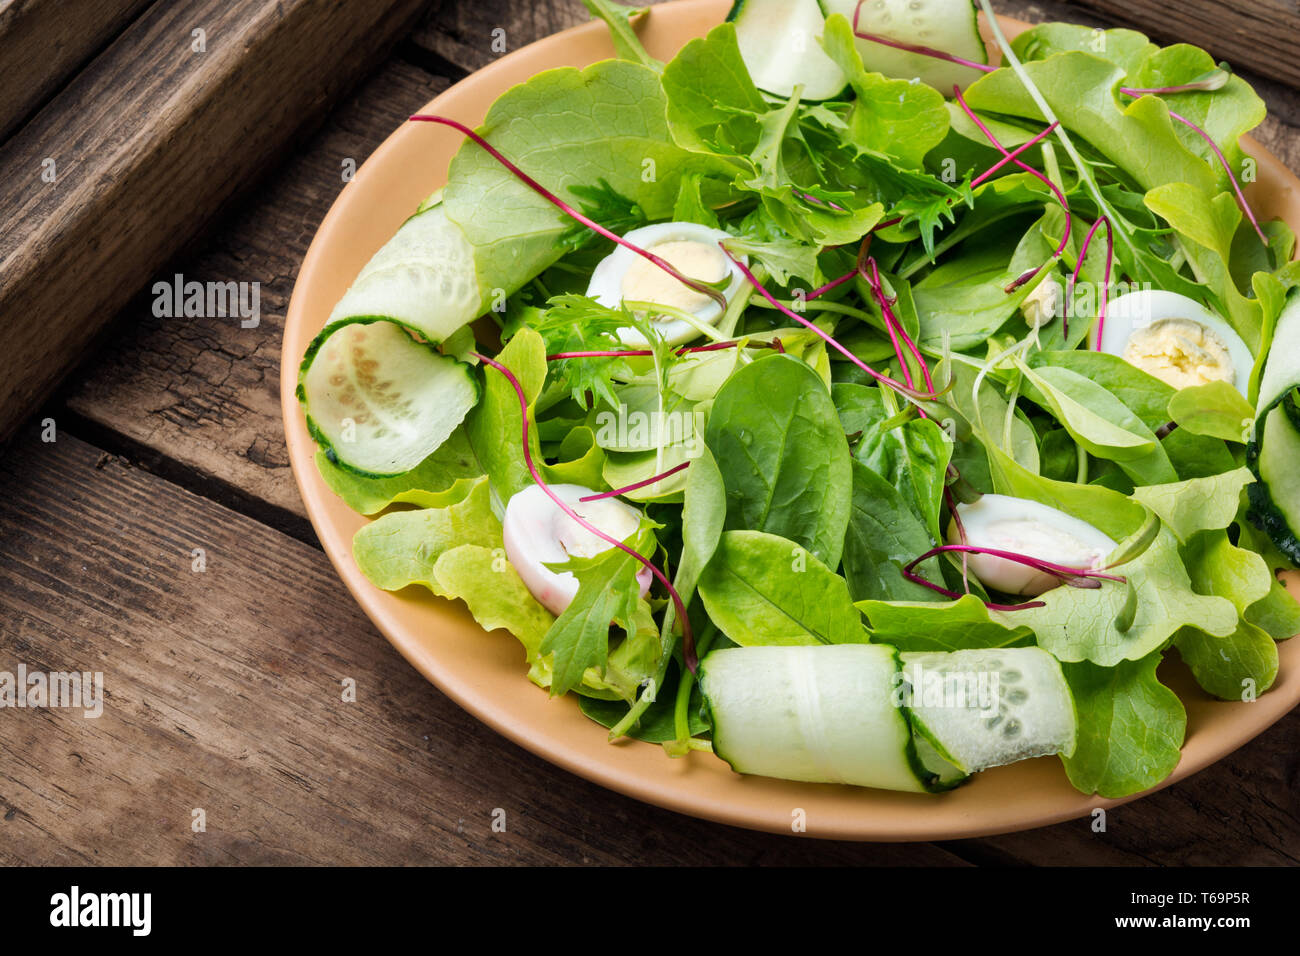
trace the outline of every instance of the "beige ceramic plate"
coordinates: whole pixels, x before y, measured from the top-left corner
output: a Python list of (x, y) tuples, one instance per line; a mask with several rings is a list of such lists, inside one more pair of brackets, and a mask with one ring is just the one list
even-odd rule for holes
[[(987, 772), (951, 794), (928, 796), (736, 776), (723, 762), (703, 753), (673, 761), (654, 745), (631, 742), (610, 745), (603, 729), (582, 716), (573, 698), (552, 700), (527, 680), (520, 644), (502, 630), (485, 635), (461, 604), (435, 599), (412, 588), (396, 595), (376, 589), (361, 575), (351, 556), (351, 537), (367, 520), (349, 510), (322, 482), (313, 463), (314, 446), (294, 395), (296, 369), (305, 349), (360, 268), (428, 194), (440, 186), (461, 138), (444, 128), (411, 123), (397, 130), (368, 160), (335, 202), (308, 251), (290, 304), (282, 353), (282, 404), (292, 467), (316, 532), (345, 583), (380, 630), (419, 671), (463, 707), (507, 737), (552, 762), (614, 790), (677, 811), (730, 824), (789, 833), (795, 807), (807, 812), (808, 835), (829, 838), (893, 841), (950, 839), (1032, 828), (1086, 815), (1095, 807), (1117, 804), (1080, 794), (1070, 786), (1057, 758), (1045, 758)], [(1168, 784), (1202, 769), (1252, 739), (1300, 701), (1300, 639), (1283, 645), (1278, 684), (1254, 703), (1222, 703), (1206, 697), (1176, 665), (1165, 673), (1188, 707), (1188, 733), (1181, 762)], [(614, 55), (603, 24), (593, 23), (550, 37), (510, 54), (451, 88), (423, 109), (477, 126), (498, 94), (544, 69), (584, 65)], [(682, 0), (653, 8), (642, 36), (651, 53), (664, 59), (723, 19), (731, 0)], [(1260, 162), (1253, 198), (1257, 208), (1300, 229), (1300, 182), (1254, 143), (1249, 146)]]

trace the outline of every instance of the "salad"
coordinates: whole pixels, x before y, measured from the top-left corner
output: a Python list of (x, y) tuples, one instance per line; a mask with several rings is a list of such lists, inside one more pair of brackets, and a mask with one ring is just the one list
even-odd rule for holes
[(673, 757), (708, 750), (742, 773), (918, 792), (946, 791), (986, 768), (1056, 754), (1077, 789), (1114, 798), (1158, 785), (1178, 764), (1187, 715), (1157, 669), (1171, 655), (1215, 698), (1251, 702), (1276, 680), (1279, 642), (1300, 632), (1300, 607), (1276, 574), (1300, 564), (1300, 295), (1293, 230), (1255, 215), (1242, 188), (1256, 172), (1239, 139), (1266, 115), (1251, 86), (1193, 45), (1156, 46), (1138, 32), (1042, 23), (1009, 42), (981, 0), (1001, 65), (990, 59), (970, 0), (737, 0), (727, 20), (662, 63), (640, 45), (635, 22), (647, 13), (604, 0), (585, 1), (609, 27), (618, 56), (583, 69), (550, 69), (501, 95), (477, 131), (444, 116), (416, 115), (431, 134), (465, 138), (446, 179), (360, 272), (303, 358), (297, 387), (325, 482), (369, 522), (354, 538), (355, 563), (381, 589), (418, 587), (465, 604), (484, 629), (507, 628), (523, 646), (528, 679), (554, 696), (571, 694), (608, 736), (660, 743)]

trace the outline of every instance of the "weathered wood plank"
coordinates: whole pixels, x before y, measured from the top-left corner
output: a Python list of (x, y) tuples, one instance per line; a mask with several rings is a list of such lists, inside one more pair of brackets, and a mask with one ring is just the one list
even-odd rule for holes
[(183, 245), (251, 181), (308, 121), (316, 117), (410, 26), (424, 0), (384, 0), (368, 3), (329, 3), (322, 0), (185, 0), (154, 5), (0, 150), (0, 306), (0, 327), (6, 347), (0, 358), (0, 439), (35, 406), (85, 349), (97, 330)]
[(211, 316), (160, 318), (153, 314), (151, 293), (136, 296), (117, 319), (95, 360), (78, 374), (67, 401), (72, 412), (134, 445), (133, 454), (148, 450), (194, 472), (200, 480), (214, 479), (284, 512), (306, 517), (289, 469), (279, 406), (279, 351), (285, 313), (299, 265), (321, 219), (343, 186), (346, 163), (355, 168), (409, 115), (448, 85), (413, 66), (398, 61), (388, 63), (333, 112), (326, 125), (268, 180), (198, 253), (159, 271), (158, 278), (170, 281), (175, 272), (197, 281), (259, 283), (261, 318), (257, 328), (245, 329), (238, 318)]
[[(692, 820), (611, 793), (542, 761), (496, 735), (430, 686), (378, 635), (343, 588), (322, 553), (63, 435), (48, 445), (27, 434), (0, 461), (0, 671), (102, 671), (107, 700), (98, 719), (67, 709), (0, 709), (0, 864), (412, 864), (564, 863), (729, 864), (962, 864), (960, 858), (928, 844), (869, 847), (763, 835)], [(505, 810), (505, 833), (491, 831), (495, 808)], [(342, 701), (344, 679), (355, 680), (356, 702)], [(193, 810), (203, 809), (207, 832), (193, 832)], [(203, 549), (204, 571), (194, 571), (194, 549)], [(520, 693), (535, 692), (521, 675)]]
[[(150, 0), (8, 0), (0, 5), (0, 76), (7, 79), (0, 87), (0, 143), (33, 111), (40, 105), (85, 61), (120, 32), (148, 4)], [(68, 30), (69, 23), (77, 24), (75, 30)]]

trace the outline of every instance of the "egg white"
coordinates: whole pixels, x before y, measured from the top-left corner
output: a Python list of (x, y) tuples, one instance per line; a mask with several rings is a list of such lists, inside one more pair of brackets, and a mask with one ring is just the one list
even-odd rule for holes
[(1207, 328), (1225, 347), (1233, 367), (1232, 383), (1243, 395), (1247, 395), (1249, 379), (1254, 363), (1254, 357), (1242, 339), (1225, 320), (1194, 300), (1178, 293), (1155, 290), (1142, 290), (1119, 296), (1107, 305), (1101, 344), (1102, 351), (1122, 358), (1134, 333), (1164, 320), (1185, 319)]
[[(968, 545), (1012, 552), (1081, 570), (1096, 570), (1117, 546), (1114, 540), (1090, 524), (1065, 512), (1032, 500), (997, 494), (986, 494), (974, 502), (957, 506)], [(1005, 558), (984, 554), (970, 554), (967, 559), (971, 572), (986, 586), (1008, 594), (1035, 596), (1060, 584), (1057, 577)], [(962, 543), (954, 521), (949, 528), (948, 539), (950, 544)]]

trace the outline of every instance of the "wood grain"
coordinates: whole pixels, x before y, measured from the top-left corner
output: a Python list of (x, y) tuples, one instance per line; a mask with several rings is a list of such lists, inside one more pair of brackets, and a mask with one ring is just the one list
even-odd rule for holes
[(0, 312), (0, 331), (7, 346), (0, 358), (0, 439), (32, 409), (83, 352), (97, 330), (238, 192), (245, 189), (294, 135), (323, 110), (406, 29), (422, 7), (424, 0), (378, 0), (366, 3), (337, 3), (324, 0), (183, 0), (155, 4), (0, 150)]
[(156, 318), (149, 293), (133, 299), (114, 323), (94, 361), (78, 374), (68, 397), (69, 410), (96, 427), (95, 438), (147, 460), (157, 470), (185, 468), (195, 483), (224, 486), (272, 509), (305, 519), (304, 508), (289, 470), (279, 406), (279, 354), (284, 315), (301, 260), (323, 216), (342, 187), (345, 162), (357, 167), (409, 115), (447, 86), (447, 82), (399, 60), (385, 65), (333, 113), (328, 121), (224, 223), (222, 229), (197, 253), (170, 264), (158, 274), (168, 278), (175, 272), (200, 281), (258, 282), (261, 289), (261, 324), (245, 330), (237, 318), (212, 316)]
[[(6, 0), (0, 4), (0, 76), (6, 79), (0, 86), (0, 143), (35, 109), (40, 105), (90, 57), (120, 32), (148, 4), (150, 0)], [(77, 24), (75, 30), (68, 30), (69, 23)]]
[[(107, 698), (102, 717), (87, 719), (79, 709), (0, 709), (0, 864), (664, 864), (963, 864), (961, 858), (933, 846), (833, 844), (751, 833), (678, 816), (613, 794), (552, 766), (497, 736), (429, 685), (374, 630), (342, 587), (323, 554), (63, 435), (49, 445), (27, 435), (0, 460), (0, 610), (0, 671), (101, 671)], [(355, 680), (356, 702), (343, 702), (343, 679)], [(496, 808), (505, 811), (505, 833), (491, 831)], [(206, 833), (191, 829), (195, 809), (205, 813)], [(205, 571), (193, 571), (195, 548), (204, 549)], [(521, 677), (520, 693), (538, 692)], [(500, 632), (483, 640), (512, 640)]]

